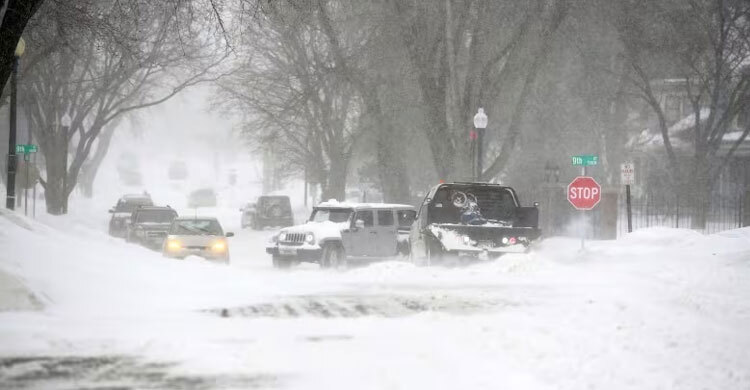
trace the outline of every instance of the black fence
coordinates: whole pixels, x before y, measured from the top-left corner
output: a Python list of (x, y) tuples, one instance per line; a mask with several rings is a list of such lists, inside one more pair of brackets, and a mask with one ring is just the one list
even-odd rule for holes
[[(692, 229), (707, 234), (743, 227), (743, 220), (750, 225), (750, 214), (747, 209), (750, 204), (750, 194), (746, 195), (744, 191), (726, 191), (722, 194), (713, 194), (706, 215), (706, 225), (702, 228), (696, 227), (700, 210), (692, 204), (688, 198), (665, 192), (644, 193), (634, 188), (631, 204), (633, 230), (650, 227), (667, 227)], [(627, 217), (626, 200), (624, 187), (606, 190), (601, 203), (593, 210), (583, 213), (574, 209), (566, 200), (566, 186), (559, 184), (553, 184), (531, 189), (518, 191), (523, 205), (529, 205), (533, 202), (538, 202), (540, 210), (540, 226), (545, 236), (580, 236), (584, 231), (588, 238), (610, 239), (627, 233)]]
[[(712, 196), (709, 206), (706, 212), (706, 222), (704, 227), (698, 227), (699, 216), (702, 211), (686, 198), (678, 195), (658, 193), (647, 193), (633, 198), (631, 202), (632, 216), (632, 226), (634, 230), (642, 228), (659, 226), (668, 227), (694, 229), (709, 234), (731, 229), (742, 227), (743, 223), (743, 204), (744, 194), (740, 193), (733, 195)], [(618, 199), (618, 236), (627, 233), (627, 211), (624, 190)]]

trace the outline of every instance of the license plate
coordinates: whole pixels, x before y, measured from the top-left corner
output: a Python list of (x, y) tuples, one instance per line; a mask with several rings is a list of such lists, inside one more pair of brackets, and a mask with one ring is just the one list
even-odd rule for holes
[(282, 255), (296, 255), (297, 253), (297, 249), (295, 248), (290, 248), (280, 247), (279, 249), (279, 253)]

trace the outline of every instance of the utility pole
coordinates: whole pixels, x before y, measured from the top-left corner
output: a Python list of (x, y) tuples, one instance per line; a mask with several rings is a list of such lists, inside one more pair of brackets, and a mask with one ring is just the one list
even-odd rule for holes
[(25, 41), (21, 38), (17, 44), (12, 62), (12, 68), (10, 84), (11, 89), (10, 93), (9, 120), (8, 155), (7, 167), (6, 196), (6, 208), (10, 210), (14, 210), (16, 201), (15, 186), (17, 163), (16, 146), (17, 119), (16, 114), (17, 77), (19, 60), (25, 49)]

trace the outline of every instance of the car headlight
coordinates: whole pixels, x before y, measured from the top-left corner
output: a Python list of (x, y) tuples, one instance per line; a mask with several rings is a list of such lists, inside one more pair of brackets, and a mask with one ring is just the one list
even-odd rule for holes
[(278, 241), (284, 241), (286, 237), (286, 233), (282, 232), (278, 235)]
[(167, 241), (167, 249), (173, 251), (180, 250), (182, 247), (182, 245), (180, 241), (178, 240), (171, 239)]
[(309, 244), (313, 244), (315, 240), (314, 237), (315, 236), (311, 233), (307, 233), (305, 237), (305, 242)]
[(221, 241), (217, 241), (212, 244), (211, 249), (216, 252), (222, 252), (226, 251), (227, 247), (226, 242), (223, 240), (219, 240)]

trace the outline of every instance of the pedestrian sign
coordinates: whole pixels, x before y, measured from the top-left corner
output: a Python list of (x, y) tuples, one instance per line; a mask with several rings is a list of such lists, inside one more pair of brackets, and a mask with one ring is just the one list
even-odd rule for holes
[(19, 154), (23, 154), (36, 153), (38, 150), (38, 146), (33, 144), (17, 144), (16, 147), (16, 153)]
[(598, 165), (598, 155), (578, 155), (576, 156), (572, 156), (572, 166), (583, 166), (585, 167), (590, 166), (594, 166)]

